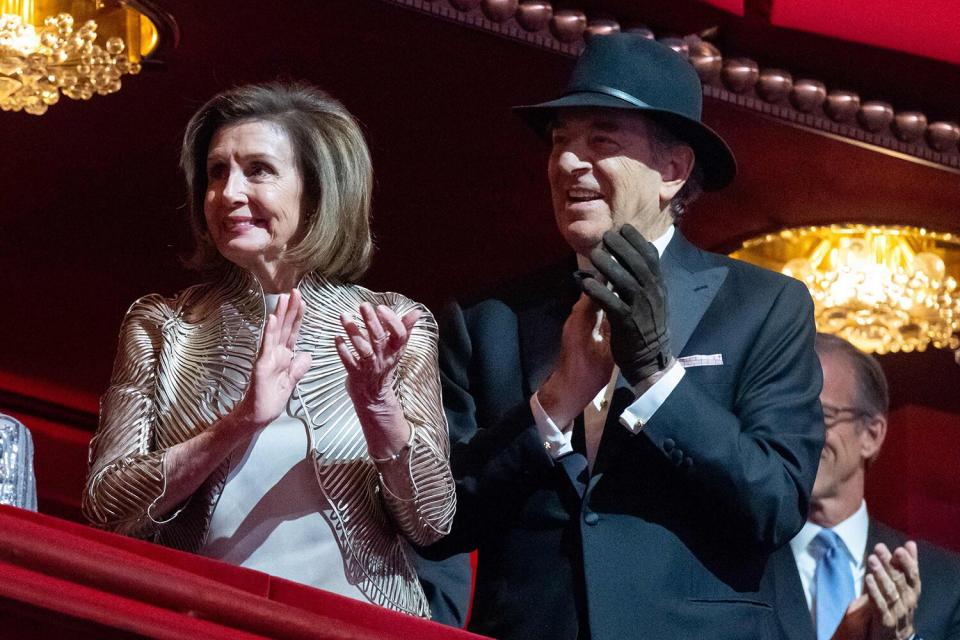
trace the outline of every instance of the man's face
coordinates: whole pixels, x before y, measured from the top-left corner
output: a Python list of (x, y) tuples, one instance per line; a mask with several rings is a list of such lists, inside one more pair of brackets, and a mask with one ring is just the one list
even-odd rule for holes
[[(651, 140), (648, 122), (640, 115), (628, 110), (590, 108), (565, 110), (558, 116), (552, 131), (552, 150), (548, 165), (548, 175), (557, 225), (565, 240), (577, 252), (585, 256), (600, 241), (603, 233), (626, 223), (633, 224), (650, 241), (665, 231), (671, 216), (666, 205), (683, 181), (673, 190), (673, 184), (666, 184), (663, 173), (676, 174), (676, 167), (654, 151), (659, 147)], [(669, 174), (665, 180), (670, 181), (675, 177)]]
[[(870, 417), (858, 403), (857, 384), (853, 368), (843, 355), (828, 353), (819, 356), (823, 372), (823, 387), (820, 397), (824, 412), (826, 427), (826, 438), (813, 491), (814, 500), (823, 500), (845, 495), (854, 501), (862, 497), (864, 471), (867, 460), (876, 451), (872, 448), (873, 438), (867, 426)], [(859, 492), (860, 496), (849, 496), (848, 492)]]

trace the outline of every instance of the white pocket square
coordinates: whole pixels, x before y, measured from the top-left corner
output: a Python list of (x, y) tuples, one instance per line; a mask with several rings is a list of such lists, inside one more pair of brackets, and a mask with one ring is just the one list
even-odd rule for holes
[(691, 355), (678, 358), (678, 360), (683, 367), (687, 368), (705, 366), (717, 366), (723, 364), (723, 358), (722, 354), (705, 354), (703, 355)]

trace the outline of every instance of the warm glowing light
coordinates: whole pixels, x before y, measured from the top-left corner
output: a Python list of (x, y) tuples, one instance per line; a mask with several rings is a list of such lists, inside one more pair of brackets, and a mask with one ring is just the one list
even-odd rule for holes
[(25, 111), (30, 114), (41, 115), (63, 95), (73, 99), (89, 99), (95, 94), (104, 95), (118, 91), (121, 86), (121, 75), (139, 73), (141, 59), (155, 49), (159, 40), (157, 28), (146, 16), (118, 0), (0, 0), (0, 108), (6, 111)]
[(960, 238), (952, 234), (936, 232), (916, 227), (848, 224), (790, 229), (746, 241), (732, 256), (795, 277), (806, 284), (814, 300), (818, 331), (839, 335), (866, 352), (924, 351), (928, 347), (958, 349), (960, 345), (960, 295), (957, 278), (960, 273)]

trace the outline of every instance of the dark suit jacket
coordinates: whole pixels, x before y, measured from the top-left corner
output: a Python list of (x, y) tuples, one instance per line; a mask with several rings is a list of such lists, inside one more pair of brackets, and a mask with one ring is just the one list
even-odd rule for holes
[[(818, 400), (822, 375), (813, 348), (812, 302), (801, 282), (695, 248), (677, 232), (663, 255), (662, 266), (667, 291), (671, 348), (676, 355), (722, 354), (724, 365), (691, 368), (640, 434), (633, 436), (616, 422), (634, 396), (628, 388), (617, 389), (591, 477), (580, 452), (554, 462), (543, 449), (529, 407), (529, 398), (549, 372), (558, 351), (562, 326), (577, 292), (536, 281), (519, 295), (507, 295), (454, 311), (441, 340), (441, 372), (445, 407), (453, 440), (452, 463), (458, 483), (458, 510), (452, 534), (427, 552), (435, 557), (479, 548), (479, 562), (471, 630), (501, 638), (595, 638), (674, 638), (701, 635), (720, 638), (769, 638), (777, 633), (772, 609), (759, 587), (769, 553), (789, 540), (803, 524), (824, 435)], [(574, 445), (582, 447), (582, 423), (574, 431)]]
[[(920, 541), (918, 548), (921, 583), (921, 597), (915, 617), (915, 632), (924, 640), (960, 640), (960, 557), (934, 545)], [(772, 556), (765, 579), (775, 594), (776, 609), (782, 637), (786, 640), (816, 640), (816, 635), (792, 551), (788, 544)], [(906, 535), (872, 519), (869, 526), (866, 552), (870, 553), (877, 544), (883, 542), (891, 551), (909, 539)]]

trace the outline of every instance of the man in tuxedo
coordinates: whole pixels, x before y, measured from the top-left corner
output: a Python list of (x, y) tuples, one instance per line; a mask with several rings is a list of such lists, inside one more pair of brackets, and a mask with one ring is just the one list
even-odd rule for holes
[(792, 542), (772, 556), (767, 578), (776, 594), (777, 612), (784, 638), (791, 640), (819, 640), (836, 636), (843, 639), (960, 640), (960, 558), (931, 544), (910, 542), (904, 535), (868, 517), (864, 494), (865, 474), (882, 447), (887, 430), (888, 391), (885, 376), (878, 362), (839, 337), (818, 334), (815, 345), (822, 366), (824, 382), (821, 399), (826, 429), (826, 439), (813, 492), (808, 521)]
[(720, 189), (733, 179), (736, 164), (726, 144), (700, 121), (702, 87), (690, 63), (665, 46), (631, 33), (591, 38), (577, 63), (564, 95), (517, 112), (553, 145), (547, 169), (558, 230), (576, 255), (576, 263), (533, 277), (492, 299), (452, 309), (441, 332), (441, 367), (444, 401), (453, 441), (452, 464), (458, 483), (458, 511), (452, 534), (424, 553), (433, 557), (479, 549), (471, 629), (498, 638), (605, 639), (710, 637), (747, 639), (776, 637), (776, 618), (759, 582), (770, 552), (789, 541), (803, 524), (824, 434), (818, 399), (822, 379), (813, 348), (812, 302), (801, 282), (696, 248), (675, 227), (676, 217), (701, 189)]

